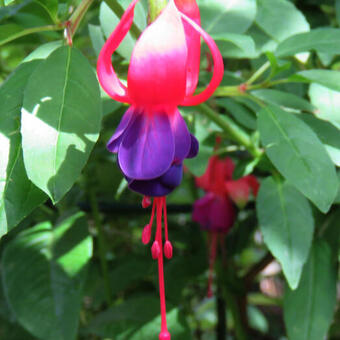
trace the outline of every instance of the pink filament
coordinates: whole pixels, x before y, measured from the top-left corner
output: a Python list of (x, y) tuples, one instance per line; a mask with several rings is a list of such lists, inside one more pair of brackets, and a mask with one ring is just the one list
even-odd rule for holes
[(214, 266), (216, 258), (217, 248), (217, 236), (218, 236), (216, 232), (211, 232), (210, 245), (209, 265), (209, 269), (208, 288), (207, 295), (208, 297), (212, 297), (213, 295), (212, 288), (213, 278)]
[(159, 198), (155, 198), (155, 201), (157, 201), (157, 228), (156, 239), (160, 247), (160, 255), (158, 258), (158, 263), (159, 285), (160, 302), (161, 316), (161, 331), (159, 335), (159, 340), (170, 340), (170, 334), (167, 329), (166, 312), (165, 292), (164, 281), (163, 255), (162, 234), (162, 214), (163, 204), (165, 203), (165, 199), (163, 197)]

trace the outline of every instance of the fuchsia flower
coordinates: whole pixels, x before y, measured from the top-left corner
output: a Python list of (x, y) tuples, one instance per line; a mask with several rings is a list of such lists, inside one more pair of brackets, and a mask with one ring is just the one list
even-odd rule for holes
[[(172, 257), (172, 247), (168, 237), (165, 196), (180, 184), (182, 176), (182, 163), (185, 158), (194, 157), (198, 151), (198, 142), (189, 132), (187, 127), (177, 108), (180, 105), (197, 105), (210, 97), (223, 78), (223, 59), (214, 41), (200, 26), (200, 17), (198, 7), (195, 0), (171, 0), (156, 20), (143, 31), (132, 52), (127, 81), (127, 87), (120, 81), (111, 64), (111, 56), (128, 32), (132, 24), (135, 6), (138, 0), (133, 0), (122, 17), (120, 22), (103, 47), (98, 59), (97, 71), (100, 84), (103, 88), (114, 100), (130, 104), (119, 125), (107, 145), (109, 151), (118, 154), (118, 164), (128, 182), (129, 188), (146, 196), (143, 200), (144, 208), (152, 203), (149, 196), (154, 196), (151, 219), (142, 232), (142, 241), (147, 244), (151, 238), (151, 231), (154, 217), (156, 213), (156, 236), (151, 249), (153, 258), (158, 260), (162, 324), (159, 338), (163, 340), (170, 339), (170, 334), (167, 329), (166, 321), (163, 266), (162, 227), (162, 215), (164, 215), (165, 240), (164, 253), (167, 258)], [(197, 95), (193, 94), (197, 86), (200, 60), (200, 40), (201, 36), (211, 50), (214, 63), (214, 71), (211, 81), (204, 91)]]
[(219, 238), (223, 248), (224, 240), (224, 236), (229, 232), (235, 221), (236, 217), (236, 211), (233, 202), (242, 209), (249, 200), (250, 191), (256, 197), (259, 187), (258, 181), (255, 176), (249, 175), (236, 180), (232, 180), (232, 176), (234, 169), (234, 163), (230, 158), (220, 159), (216, 156), (212, 156), (209, 160), (208, 166), (205, 173), (200, 177), (196, 178), (196, 184), (207, 192), (205, 195), (194, 203), (193, 216), (192, 214), (193, 221), (199, 223), (203, 230), (207, 230), (210, 234), (209, 246), (210, 250), (209, 264), (208, 297), (212, 297), (212, 286), (213, 270), (216, 257), (217, 247), (217, 239)]

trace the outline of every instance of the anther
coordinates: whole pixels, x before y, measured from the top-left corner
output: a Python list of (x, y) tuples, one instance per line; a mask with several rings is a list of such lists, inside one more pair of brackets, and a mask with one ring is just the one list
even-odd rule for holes
[(160, 251), (161, 252), (159, 243), (156, 239), (156, 241), (154, 241), (152, 246), (151, 248), (152, 258), (154, 259), (158, 259), (160, 255)]
[(151, 198), (148, 196), (144, 196), (142, 200), (142, 207), (145, 208), (149, 207), (151, 204)]
[(142, 243), (146, 245), (147, 244), (150, 242), (151, 236), (151, 225), (149, 224), (147, 224), (144, 228), (142, 232)]
[(173, 255), (173, 248), (171, 242), (168, 240), (167, 240), (164, 245), (164, 254), (167, 259), (171, 259)]
[(169, 332), (167, 331), (161, 331), (159, 335), (159, 340), (171, 340), (171, 336)]

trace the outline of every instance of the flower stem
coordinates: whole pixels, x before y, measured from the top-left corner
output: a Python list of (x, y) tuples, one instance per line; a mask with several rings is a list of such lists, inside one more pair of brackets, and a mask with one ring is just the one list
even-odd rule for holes
[(70, 23), (70, 30), (71, 36), (72, 38), (78, 28), (79, 25), (82, 19), (93, 2), (93, 0), (82, 0), (81, 2), (74, 12), (71, 16), (69, 21)]
[(262, 156), (262, 151), (252, 144), (251, 139), (245, 131), (241, 128), (231, 119), (225, 115), (222, 116), (217, 113), (206, 104), (202, 104), (197, 106), (201, 113), (208, 117), (209, 119), (213, 121), (219, 126), (235, 141), (246, 148), (255, 158)]
[(90, 195), (90, 201), (92, 213), (94, 219), (95, 227), (97, 231), (99, 250), (99, 254), (101, 266), (102, 273), (104, 280), (105, 291), (107, 303), (109, 306), (111, 303), (111, 293), (107, 262), (106, 259), (106, 248), (104, 235), (100, 217), (96, 195), (94, 188), (90, 187), (89, 191)]
[(270, 66), (270, 62), (268, 61), (262, 65), (246, 82), (247, 85), (250, 85), (256, 81)]
[[(124, 9), (121, 5), (117, 0), (104, 0), (105, 2), (116, 15), (120, 18), (121, 18), (124, 13)], [(130, 30), (131, 33), (135, 39), (138, 39), (139, 35), (140, 37), (141, 32), (140, 30), (135, 23), (132, 23)]]
[(65, 28), (65, 24), (57, 24), (55, 25), (50, 25), (35, 27), (25, 29), (9, 36), (5, 39), (0, 41), (0, 46), (5, 44), (9, 42), (27, 35), (35, 33), (50, 31), (54, 31), (61, 30)]
[(166, 5), (166, 0), (149, 0), (149, 11), (148, 20), (149, 24), (155, 20), (161, 11)]

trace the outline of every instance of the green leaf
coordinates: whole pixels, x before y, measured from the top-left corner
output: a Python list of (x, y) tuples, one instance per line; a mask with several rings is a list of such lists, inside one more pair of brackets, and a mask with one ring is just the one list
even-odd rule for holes
[(199, 148), (199, 152), (197, 156), (193, 158), (189, 159), (185, 159), (184, 163), (188, 168), (193, 175), (196, 176), (202, 176), (205, 171), (208, 164), (209, 158), (211, 157), (212, 151), (212, 147), (204, 145), (201, 144)]
[(309, 90), (309, 96), (312, 103), (318, 110), (315, 111), (316, 116), (321, 119), (328, 121), (334, 125), (340, 130), (340, 91), (334, 91), (324, 86), (315, 83), (311, 83)]
[(308, 111), (312, 112), (315, 108), (306, 100), (300, 97), (290, 93), (271, 89), (258, 89), (260, 90), (255, 90), (251, 92), (251, 94), (267, 103), (281, 106), (298, 110)]
[(21, 65), (2, 85), (0, 89), (0, 236), (4, 235), (9, 230), (15, 226), (37, 206), (46, 200), (46, 196), (28, 179), (24, 166), (21, 144), (20, 127), (20, 110), (23, 100), (23, 95), (24, 89), (30, 75), (40, 62), (32, 62)]
[[(123, 303), (117, 306), (112, 307), (106, 311), (99, 314), (92, 321), (89, 328), (90, 332), (98, 335), (104, 338), (113, 338), (116, 340), (122, 340), (126, 339), (133, 340), (139, 340), (152, 339), (157, 337), (160, 330), (159, 299), (144, 294), (143, 296), (131, 298), (127, 300)], [(186, 322), (178, 309), (170, 309), (168, 305), (167, 319), (168, 327), (171, 333), (172, 338), (179, 340), (187, 340), (191, 339), (190, 331)]]
[(254, 58), (257, 56), (255, 48), (255, 44), (253, 40), (250, 36), (246, 35), (239, 34), (233, 33), (219, 33), (211, 36), (216, 42), (219, 48), (221, 53), (224, 58)]
[(340, 0), (335, 0), (336, 17), (338, 24), (339, 26), (340, 24)]
[(48, 12), (53, 21), (56, 21), (58, 12), (58, 0), (34, 0), (38, 3)]
[(102, 48), (105, 42), (102, 30), (100, 26), (89, 24), (88, 26), (89, 34), (91, 41), (92, 45), (97, 56), (99, 56), (100, 51)]
[(2, 259), (3, 279), (6, 297), (19, 322), (29, 331), (37, 337), (43, 340), (76, 340), (79, 316), (82, 300), (82, 292), (87, 270), (87, 264), (91, 256), (92, 244), (85, 217), (82, 213), (78, 213), (66, 219), (54, 228), (48, 222), (42, 223), (21, 233), (6, 246)]
[(309, 25), (302, 13), (289, 1), (285, 0), (257, 0), (258, 8), (255, 21), (257, 25), (277, 43), (295, 34), (309, 31)]
[(315, 69), (313, 70), (309, 70), (301, 71), (294, 75), (289, 78), (288, 79), (292, 81), (303, 82), (312, 82), (317, 83), (335, 91), (340, 91), (340, 72), (331, 70), (327, 70)]
[[(101, 2), (100, 9), (99, 18), (100, 24), (106, 38), (108, 38), (119, 23), (120, 19), (110, 8), (105, 2)], [(136, 40), (130, 32), (129, 32), (116, 50), (119, 54), (127, 60), (130, 60), (131, 53), (135, 44)], [(142, 5), (138, 3), (135, 8), (135, 13), (134, 20), (137, 26), (141, 30), (145, 29), (146, 24), (146, 13)], [(126, 9), (131, 0), (123, 0), (120, 4)]]
[(318, 136), (325, 146), (328, 153), (330, 157), (335, 165), (340, 166), (340, 131), (333, 125), (325, 121), (323, 121), (309, 114), (301, 114), (299, 117), (307, 124), (311, 127), (311, 128)]
[(131, 256), (127, 259), (121, 258), (117, 259), (116, 265), (114, 269), (110, 273), (110, 282), (112, 283), (111, 292), (112, 295), (115, 295), (124, 290), (128, 288), (134, 283), (139, 280), (145, 277), (150, 271), (152, 264), (148, 257), (147, 259), (139, 257), (131, 257)]
[(60, 41), (55, 41), (44, 44), (41, 45), (37, 48), (24, 59), (23, 62), (26, 62), (39, 59), (45, 59), (53, 52), (58, 48), (62, 46), (63, 46), (63, 41), (58, 40)]
[(336, 267), (332, 259), (331, 251), (328, 245), (322, 241), (318, 241), (313, 246), (311, 250), (309, 259), (304, 268), (299, 286), (294, 292), (287, 287), (284, 299), (284, 317), (289, 339), (292, 340), (319, 340), (325, 338), (332, 319), (336, 303)]
[(322, 239), (326, 241), (330, 247), (332, 253), (333, 260), (336, 264), (338, 262), (338, 258), (340, 246), (340, 230), (339, 226), (340, 216), (340, 210), (338, 209), (331, 214), (326, 216), (326, 218), (323, 224), (320, 228), (320, 230), (319, 234), (321, 235)]
[(56, 50), (44, 61), (38, 66), (29, 79), (24, 95), (24, 100), (22, 112), (22, 124), (21, 131), (23, 139), (23, 150), (25, 166), (28, 176), (32, 182), (49, 195), (53, 202), (59, 201), (72, 186), (80, 174), (98, 137), (102, 117), (100, 95), (98, 83), (92, 68), (85, 57), (76, 48), (62, 47)]
[(274, 165), (286, 179), (308, 198), (323, 212), (327, 212), (335, 198), (337, 189), (337, 180), (335, 168), (323, 145), (311, 128), (295, 116), (275, 106), (267, 106), (260, 111), (258, 121), (258, 126), (261, 137), (261, 141), (266, 149), (266, 153)]
[(314, 229), (314, 221), (311, 207), (307, 199), (298, 191), (292, 186), (287, 183), (274, 182), (273, 178), (269, 177), (261, 183), (260, 189), (257, 197), (256, 206), (260, 227), (265, 243), (269, 249), (281, 264), (285, 276), (291, 288), (295, 289), (298, 285), (304, 264), (308, 257), (308, 253), (312, 242)]
[(16, 24), (11, 24), (13, 23), (9, 24), (3, 24), (1, 25), (0, 38), (0, 46), (4, 44), (8, 41), (15, 39), (16, 36), (24, 30), (25, 29)]
[(298, 34), (290, 37), (279, 44), (276, 50), (276, 55), (279, 57), (292, 56), (298, 53), (314, 50), (320, 53), (335, 54), (340, 54), (340, 29), (332, 28), (323, 28), (321, 29), (316, 29), (309, 32)]
[(247, 128), (252, 129), (252, 130), (256, 129), (256, 119), (254, 114), (248, 109), (242, 105), (236, 102), (232, 99), (226, 98), (222, 98), (224, 99), (219, 99), (218, 98), (217, 103), (224, 108), (232, 115), (235, 120)]
[(248, 29), (254, 20), (256, 13), (256, 0), (237, 0), (229, 2), (221, 0), (199, 0), (198, 2), (201, 14), (201, 23), (204, 30), (211, 34), (228, 33), (233, 33), (242, 34)]

